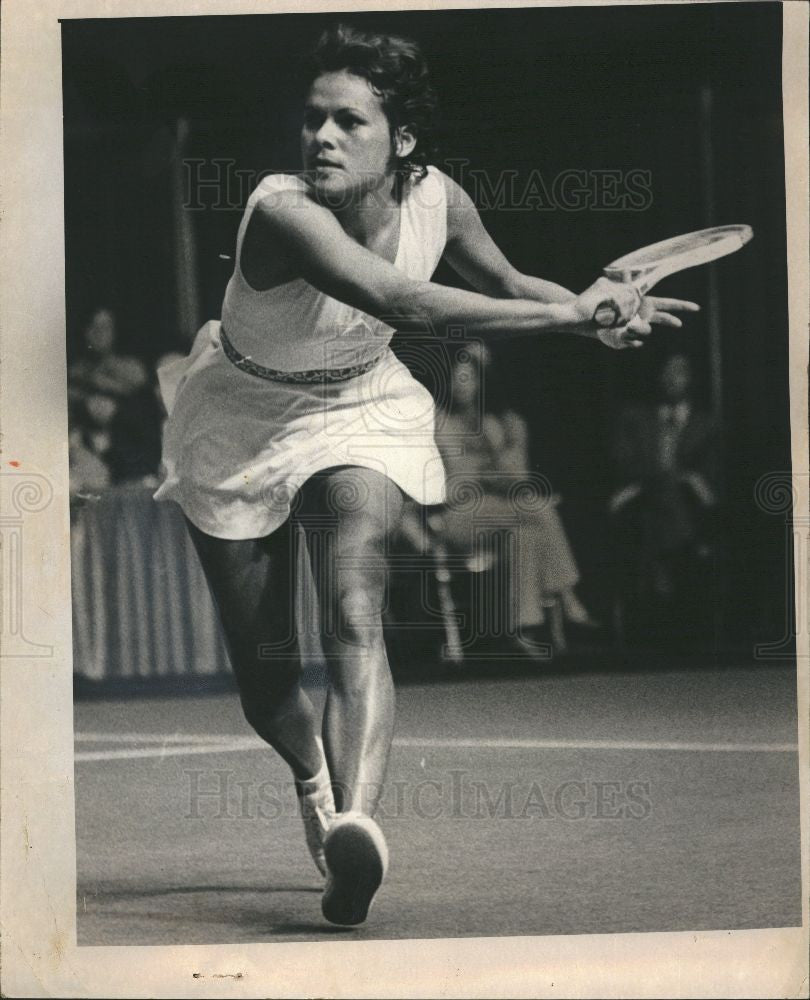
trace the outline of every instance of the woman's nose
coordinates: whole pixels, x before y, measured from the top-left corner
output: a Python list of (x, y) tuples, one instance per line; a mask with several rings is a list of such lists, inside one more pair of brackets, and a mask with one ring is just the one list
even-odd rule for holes
[(327, 121), (322, 124), (315, 134), (315, 141), (321, 146), (331, 148), (335, 148), (334, 125)]

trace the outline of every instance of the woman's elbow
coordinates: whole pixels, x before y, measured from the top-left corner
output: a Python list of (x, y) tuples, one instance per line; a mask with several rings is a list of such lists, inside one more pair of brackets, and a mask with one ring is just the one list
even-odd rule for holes
[(429, 293), (422, 289), (419, 282), (407, 282), (381, 285), (367, 290), (371, 308), (367, 310), (378, 319), (397, 329), (411, 330), (416, 326), (423, 326), (430, 321), (435, 311), (432, 307)]

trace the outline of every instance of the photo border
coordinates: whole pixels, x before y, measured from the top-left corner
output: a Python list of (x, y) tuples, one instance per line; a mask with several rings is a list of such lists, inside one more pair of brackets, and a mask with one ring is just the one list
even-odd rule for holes
[[(76, 947), (76, 898), (64, 262), (62, 95), (60, 19), (90, 17), (175, 16), (579, 6), (595, 3), (509, 2), (278, 2), (118, 0), (12, 0), (3, 5), (0, 113), (4, 151), (2, 170), (2, 301), (0, 305), (3, 446), (0, 476), (3, 503), (5, 614), (17, 593), (20, 646), (4, 641), (0, 689), (1, 765), (3, 834), (0, 854), (3, 994), (10, 996), (119, 997), (391, 996), (654, 997), (808, 996), (808, 728), (810, 693), (807, 600), (808, 517), (795, 518), (797, 639), (802, 859), (802, 927), (761, 930), (345, 942), (146, 947)], [(807, 427), (808, 231), (808, 6), (801, 3), (783, 4), (783, 98), (785, 139), (790, 337), (790, 379), (794, 512), (810, 510)]]

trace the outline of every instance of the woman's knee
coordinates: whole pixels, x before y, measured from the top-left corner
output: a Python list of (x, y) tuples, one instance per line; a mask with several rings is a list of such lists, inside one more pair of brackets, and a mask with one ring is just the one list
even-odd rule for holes
[(334, 553), (332, 560), (321, 564), (322, 575), (319, 587), (322, 610), (335, 625), (338, 637), (344, 641), (362, 644), (375, 641), (380, 631), (386, 597), (388, 569), (385, 533), (370, 530), (371, 525), (364, 525), (362, 530), (353, 530), (350, 537), (344, 537), (345, 546)]
[(370, 571), (361, 579), (337, 580), (327, 613), (333, 624), (333, 637), (340, 642), (362, 646), (376, 643), (382, 635), (382, 617), (385, 600), (385, 575), (380, 571)]

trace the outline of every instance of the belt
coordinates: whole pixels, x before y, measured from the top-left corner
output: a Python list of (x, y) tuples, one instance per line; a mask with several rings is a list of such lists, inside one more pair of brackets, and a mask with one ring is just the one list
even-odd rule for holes
[(220, 339), (225, 355), (232, 364), (240, 370), (257, 377), (272, 381), (288, 383), (310, 384), (340, 382), (345, 381), (370, 371), (384, 356), (380, 354), (367, 361), (348, 367), (327, 369), (316, 369), (301, 371), (287, 371), (271, 369), (256, 363), (251, 359), (241, 354), (234, 346), (227, 335), (224, 328), (220, 327)]

